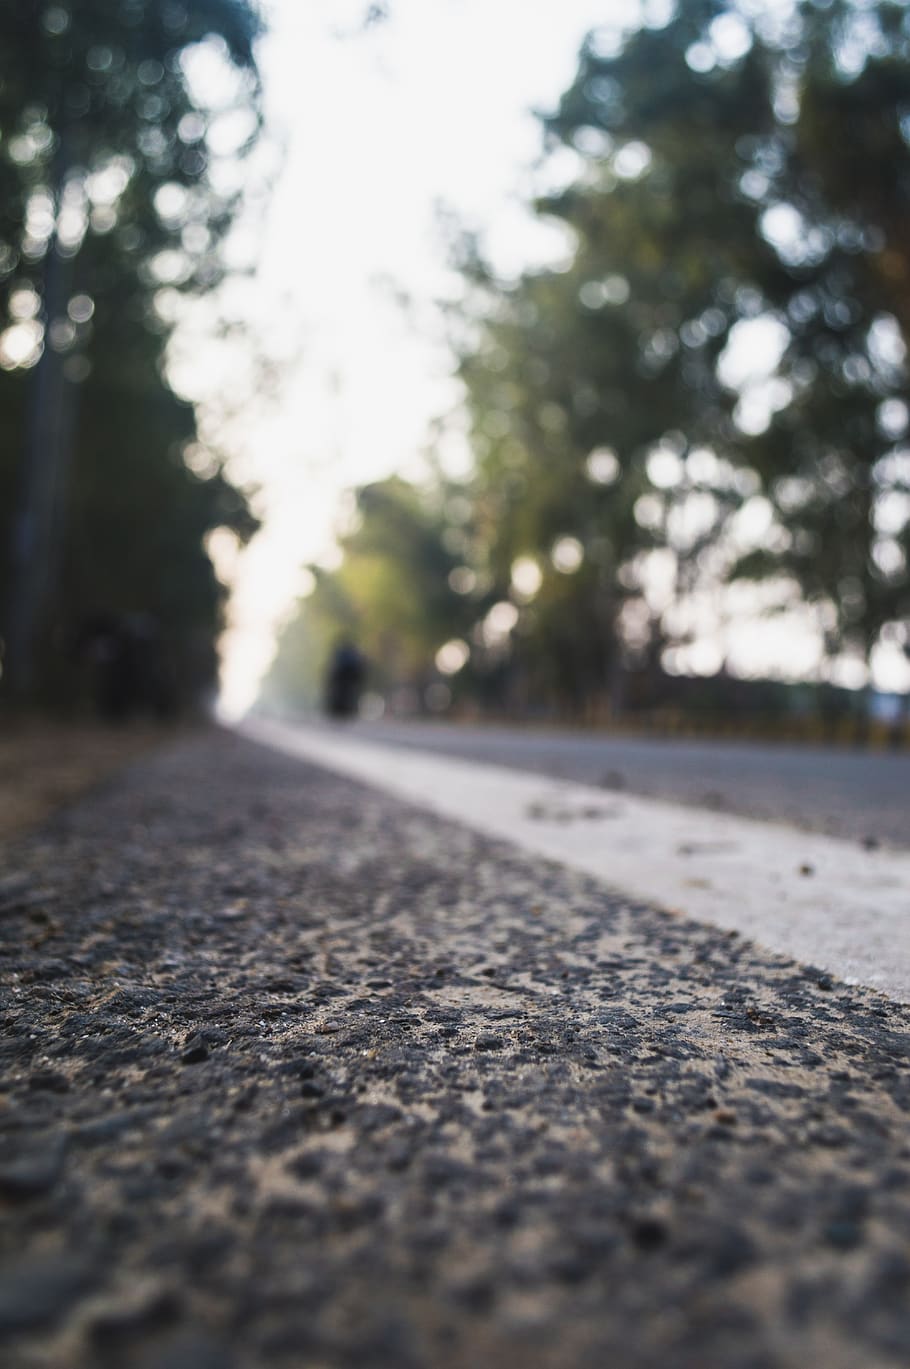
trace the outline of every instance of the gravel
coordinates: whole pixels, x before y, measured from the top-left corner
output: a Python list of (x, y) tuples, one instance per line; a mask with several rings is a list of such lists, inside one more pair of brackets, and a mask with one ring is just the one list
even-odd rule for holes
[(827, 1369), (904, 1365), (910, 1355), (909, 1010), (729, 935), (616, 897), (589, 880), (233, 736), (214, 734), (146, 760), (2, 853), (0, 1036), (0, 1353), (8, 1369), (300, 1369), (518, 1369), (778, 1369), (824, 1363)]

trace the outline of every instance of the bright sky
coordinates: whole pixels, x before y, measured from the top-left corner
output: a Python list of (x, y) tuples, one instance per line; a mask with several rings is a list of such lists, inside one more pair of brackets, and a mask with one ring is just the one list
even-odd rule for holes
[[(562, 244), (522, 208), (532, 186), (539, 185), (540, 129), (531, 109), (552, 107), (573, 76), (581, 39), (605, 14), (600, 0), (395, 0), (389, 20), (359, 32), (366, 0), (271, 0), (269, 33), (260, 50), (270, 126), (286, 143), (283, 169), (272, 196), (260, 249), (254, 313), (286, 338), (298, 338), (300, 355), (266, 416), (255, 405), (233, 473), (257, 482), (266, 528), (232, 567), (228, 545), (212, 548), (234, 580), (230, 628), (224, 643), (223, 702), (231, 714), (249, 705), (273, 649), (274, 633), (301, 587), (300, 565), (330, 555), (341, 490), (391, 472), (417, 473), (431, 422), (454, 408), (457, 396), (434, 302), (455, 288), (438, 219), (441, 205), (482, 231), (495, 261), (505, 271), (554, 253)], [(607, 7), (612, 20), (633, 19), (638, 5), (622, 0)], [(395, 294), (410, 298), (406, 310)]]
[[(263, 399), (255, 376), (225, 373), (219, 384), (236, 398), (231, 475), (256, 485), (263, 529), (239, 558), (229, 536), (210, 544), (219, 573), (233, 584), (228, 631), (223, 642), (222, 708), (235, 717), (251, 705), (274, 648), (275, 635), (305, 584), (304, 564), (331, 559), (343, 490), (393, 472), (418, 475), (433, 420), (454, 412), (458, 398), (436, 302), (457, 289), (439, 219), (442, 207), (482, 234), (488, 253), (502, 272), (563, 254), (566, 246), (557, 231), (535, 222), (524, 206), (559, 168), (540, 169), (541, 134), (533, 109), (551, 109), (572, 78), (582, 37), (599, 24), (634, 26), (643, 9), (664, 10), (660, 0), (393, 0), (387, 21), (362, 29), (367, 0), (268, 0), (270, 31), (260, 48), (269, 129), (285, 146), (282, 168), (254, 243), (238, 244), (258, 262), (255, 278), (235, 287), (234, 313), (261, 352), (285, 358), (274, 398)], [(771, 660), (792, 657), (796, 637), (777, 617), (764, 629)], [(755, 354), (756, 337), (742, 338), (727, 360), (733, 384), (738, 352)], [(734, 633), (727, 634), (731, 660), (740, 655)], [(884, 687), (909, 687), (885, 671)], [(463, 460), (453, 426), (452, 462)], [(818, 636), (805, 628), (803, 647)]]

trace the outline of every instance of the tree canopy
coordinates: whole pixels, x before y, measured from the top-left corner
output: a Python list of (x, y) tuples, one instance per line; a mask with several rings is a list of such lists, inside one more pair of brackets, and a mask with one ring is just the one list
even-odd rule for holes
[(646, 22), (631, 34), (604, 27), (586, 37), (573, 83), (542, 123), (544, 146), (574, 168), (534, 209), (563, 225), (572, 249), (565, 263), (499, 279), (474, 243), (459, 254), (467, 287), (456, 336), (475, 467), (463, 490), (473, 531), (464, 566), (488, 596), (475, 599), (474, 666), (489, 652), (481, 626), (492, 596), (514, 606), (507, 643), (514, 696), (570, 711), (621, 709), (630, 679), (656, 673), (743, 668), (703, 642), (761, 604), (798, 620), (817, 646), (773, 663), (772, 674), (859, 682), (877, 649), (910, 647), (910, 457), (906, 444), (910, 165), (910, 11), (893, 0), (809, 2), (771, 11), (721, 0), (645, 8)]
[(73, 0), (55, 5), (30, 1), (3, 9), (0, 32), (0, 534), (11, 551), (0, 572), (6, 684), (38, 697), (67, 697), (75, 685), (66, 665), (69, 642), (86, 616), (99, 612), (151, 614), (168, 639), (181, 692), (188, 699), (213, 682), (215, 640), (224, 593), (202, 543), (209, 530), (225, 525), (247, 538), (256, 526), (244, 496), (226, 481), (217, 458), (192, 462), (196, 433), (193, 411), (168, 384), (165, 352), (179, 299), (211, 291), (226, 274), (222, 247), (239, 210), (242, 186), (238, 168), (258, 137), (261, 120), (254, 43), (261, 26), (255, 8), (243, 0)]

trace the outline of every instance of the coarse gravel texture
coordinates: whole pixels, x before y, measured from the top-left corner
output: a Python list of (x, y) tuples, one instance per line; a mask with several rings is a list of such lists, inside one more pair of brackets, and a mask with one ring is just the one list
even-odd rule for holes
[(144, 761), (4, 851), (0, 890), (3, 1091), (0, 1097), (0, 1358), (8, 1369), (215, 1369), (305, 1366), (309, 1369), (797, 1369), (873, 1369), (910, 1360), (910, 1011), (708, 927), (632, 903), (597, 884), (239, 738), (215, 733)]

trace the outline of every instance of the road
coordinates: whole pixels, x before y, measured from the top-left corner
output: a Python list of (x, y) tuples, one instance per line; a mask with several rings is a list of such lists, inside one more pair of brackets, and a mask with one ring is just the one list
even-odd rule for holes
[(867, 984), (910, 1004), (910, 850), (802, 830), (778, 821), (765, 821), (646, 796), (598, 790), (589, 785), (411, 746), (386, 746), (344, 726), (308, 726), (249, 720), (242, 729), (252, 739), (367, 783), (429, 811), (596, 878), (628, 896), (726, 928), (805, 963), (817, 965), (847, 982)]
[(589, 879), (298, 759), (216, 732), (139, 762), (0, 854), (0, 1062), (4, 1083), (0, 1116), (0, 1360), (11, 1369), (595, 1369), (858, 1369), (903, 1369), (910, 1344), (910, 1168), (907, 1146), (909, 1008), (699, 923), (634, 902)]
[(847, 839), (870, 840), (898, 847), (910, 847), (910, 755), (866, 752), (843, 748), (776, 744), (625, 738), (565, 730), (414, 722), (356, 723), (350, 730), (353, 735), (400, 746), (415, 747), (593, 785), (778, 822)]

